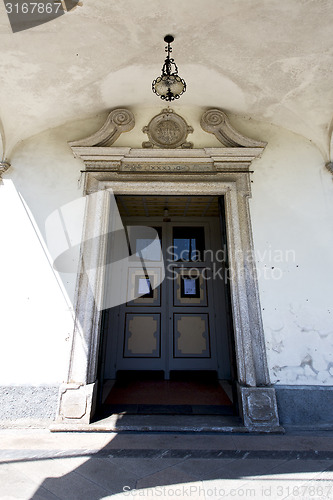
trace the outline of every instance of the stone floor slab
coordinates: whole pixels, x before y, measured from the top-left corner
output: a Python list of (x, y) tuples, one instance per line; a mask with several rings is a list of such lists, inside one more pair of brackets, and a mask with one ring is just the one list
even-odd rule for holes
[(37, 491), (33, 494), (33, 500), (59, 500), (59, 497), (55, 495), (49, 491), (42, 487), (38, 487)]
[(332, 460), (288, 460), (281, 464), (278, 464), (273, 470), (269, 471), (265, 474), (266, 479), (274, 479), (278, 476), (280, 480), (288, 480), (292, 481), (296, 479), (300, 481), (311, 480), (322, 472), (327, 470), (332, 464)]
[[(99, 500), (110, 494), (110, 492), (99, 485), (88, 480), (73, 472), (60, 477), (54, 477), (46, 478), (40, 486), (41, 487), (51, 492), (62, 500)], [(31, 500), (36, 500), (35, 497), (31, 497)], [(39, 495), (39, 490), (35, 493)]]
[(237, 435), (233, 435), (233, 442), (237, 449), (258, 450), (273, 450), (277, 449), (282, 450), (300, 450), (298, 451), (312, 450), (333, 451), (333, 438), (329, 436), (311, 436), (305, 435), (297, 436), (283, 435), (285, 436), (275, 435), (266, 436), (260, 435), (249, 435), (245, 436)]
[(234, 436), (230, 435), (206, 435), (197, 433), (193, 434), (153, 433), (149, 433), (124, 434), (115, 435), (105, 446), (105, 448), (115, 449), (119, 448), (124, 449), (133, 449), (137, 448), (154, 449), (202, 449), (206, 450), (213, 449), (229, 449), (236, 450), (234, 439)]
[(177, 465), (172, 467), (167, 468), (145, 477), (137, 481), (137, 488), (149, 488), (159, 486), (163, 486), (179, 484), (195, 482), (197, 480), (193, 475), (179, 469), (178, 470)]
[(207, 480), (219, 478), (223, 475), (222, 471), (224, 467), (225, 467), (235, 459), (187, 459), (177, 466), (178, 468), (194, 476), (199, 480)]
[(13, 463), (13, 468), (20, 472), (37, 484), (41, 482), (48, 477), (60, 477), (73, 471), (74, 471), (90, 458), (85, 457), (83, 458), (72, 457), (65, 459), (50, 459), (28, 460), (21, 460)]
[(115, 465), (120, 467), (124, 470), (134, 475), (138, 478), (142, 478), (153, 473), (163, 470), (169, 467), (172, 467), (184, 461), (184, 459), (173, 459), (161, 458), (157, 459), (143, 458), (109, 458), (110, 462)]
[(97, 484), (109, 492), (116, 493), (123, 491), (124, 486), (128, 485), (131, 489), (135, 487), (138, 476), (129, 471), (125, 463), (123, 468), (105, 459), (92, 458), (86, 462), (74, 471), (84, 478)]
[[(92, 500), (101, 498), (110, 492), (102, 486), (87, 479), (76, 473), (88, 458), (84, 458), (70, 457), (72, 458), (46, 459), (16, 462), (9, 465), (17, 475), (21, 475), (34, 485), (34, 491), (21, 497), (23, 498), (36, 500), (39, 496), (46, 496), (45, 490), (57, 497), (64, 500), (81, 500), (90, 499)], [(13, 494), (16, 494), (16, 485), (14, 482), (11, 486)], [(5, 478), (5, 482), (9, 481)]]
[(34, 481), (28, 477), (21, 471), (16, 469), (13, 465), (9, 464), (2, 464), (0, 467), (0, 499), (27, 499), (31, 498), (38, 487), (38, 482)]

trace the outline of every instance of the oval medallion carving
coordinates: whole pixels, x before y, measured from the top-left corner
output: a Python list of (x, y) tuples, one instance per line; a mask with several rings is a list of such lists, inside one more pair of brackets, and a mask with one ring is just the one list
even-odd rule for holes
[(179, 115), (169, 108), (170, 109), (165, 109), (159, 114), (152, 118), (148, 125), (143, 128), (143, 132), (148, 134), (149, 141), (141, 143), (144, 148), (151, 148), (155, 147), (164, 148), (176, 148), (180, 147), (185, 148), (193, 148), (193, 143), (187, 141), (187, 135), (193, 131), (192, 127), (187, 125), (186, 121)]

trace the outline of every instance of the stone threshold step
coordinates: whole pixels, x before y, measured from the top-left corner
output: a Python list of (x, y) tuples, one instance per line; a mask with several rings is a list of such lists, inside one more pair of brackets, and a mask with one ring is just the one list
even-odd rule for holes
[(50, 427), (51, 432), (126, 432), (130, 431), (139, 432), (203, 432), (246, 433), (249, 432), (239, 417), (221, 416), (204, 416), (170, 415), (134, 415), (114, 414), (111, 416), (89, 424), (67, 423), (53, 423)]

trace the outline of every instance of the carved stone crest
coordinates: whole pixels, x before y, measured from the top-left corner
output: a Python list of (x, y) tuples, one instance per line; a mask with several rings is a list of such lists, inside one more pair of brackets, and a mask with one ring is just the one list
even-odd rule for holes
[(151, 148), (155, 147), (164, 148), (193, 148), (193, 142), (187, 142), (187, 135), (193, 132), (193, 128), (187, 124), (185, 120), (171, 109), (163, 109), (161, 113), (152, 118), (148, 125), (143, 128), (143, 132), (148, 134), (149, 141), (141, 143), (143, 148)]

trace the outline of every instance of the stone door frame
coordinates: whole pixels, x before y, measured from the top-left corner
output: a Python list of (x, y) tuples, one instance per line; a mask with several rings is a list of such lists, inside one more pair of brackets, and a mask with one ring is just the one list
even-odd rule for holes
[[(222, 148), (151, 150), (108, 147), (73, 146), (74, 154), (85, 162), (85, 193), (87, 198), (76, 309), (76, 321), (69, 369), (68, 382), (61, 386), (57, 422), (67, 424), (88, 424), (94, 411), (101, 316), (97, 303), (102, 299), (107, 240), (104, 236), (108, 233), (113, 200), (109, 195), (110, 188), (115, 195), (212, 195), (225, 197), (227, 238), (230, 265), (232, 269), (231, 296), (238, 381), (239, 405), (244, 424), (249, 430), (274, 431), (279, 429), (278, 413), (274, 388), (270, 386), (255, 264), (249, 207), (251, 162), (263, 152), (263, 147)], [(88, 280), (85, 267), (90, 269)]]

